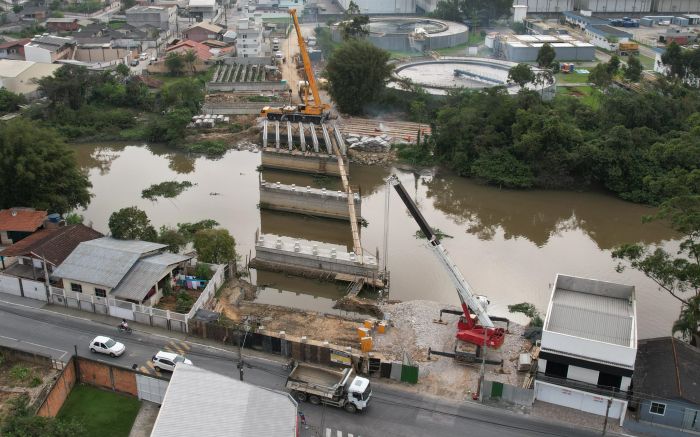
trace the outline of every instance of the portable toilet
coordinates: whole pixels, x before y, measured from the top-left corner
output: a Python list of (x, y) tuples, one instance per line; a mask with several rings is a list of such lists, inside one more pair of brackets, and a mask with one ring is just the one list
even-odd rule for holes
[(569, 66), (569, 73), (574, 73), (575, 71), (575, 65), (572, 63), (570, 63)]

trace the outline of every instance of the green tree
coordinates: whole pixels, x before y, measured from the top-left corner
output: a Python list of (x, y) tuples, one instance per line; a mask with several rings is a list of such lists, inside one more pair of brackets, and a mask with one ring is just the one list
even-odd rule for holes
[[(679, 332), (686, 341), (695, 346), (700, 345), (700, 194), (674, 197), (661, 204), (659, 211), (653, 218), (668, 221), (674, 230), (682, 234), (682, 240), (678, 252), (672, 253), (661, 248), (635, 244), (627, 244), (617, 248), (612, 255), (614, 259), (621, 260), (616, 269), (621, 273), (627, 265), (640, 271), (657, 284), (660, 290), (664, 290), (682, 304), (679, 319), (671, 326), (673, 333)], [(697, 174), (696, 183), (700, 185), (700, 174)]]
[(63, 65), (54, 72), (53, 76), (47, 76), (38, 80), (39, 90), (42, 94), (48, 98), (52, 106), (64, 105), (73, 109), (78, 109), (85, 103), (92, 90), (98, 83), (98, 75), (92, 73), (83, 66)]
[(124, 78), (130, 76), (131, 72), (129, 68), (126, 64), (122, 63), (118, 64), (115, 70), (117, 74)]
[(197, 232), (194, 236), (194, 247), (197, 252), (199, 261), (208, 263), (221, 264), (230, 262), (236, 260), (235, 241), (226, 229), (205, 229)]
[(13, 112), (19, 109), (19, 105), (26, 103), (26, 98), (20, 94), (16, 94), (4, 88), (0, 88), (0, 114), (4, 113)]
[(28, 437), (32, 436), (53, 437), (87, 437), (87, 433), (83, 424), (76, 420), (69, 420), (43, 417), (34, 415), (30, 408), (28, 395), (24, 394), (7, 402), (9, 405), (9, 409), (0, 423), (0, 434), (4, 437)]
[(341, 111), (351, 114), (360, 114), (366, 105), (376, 100), (383, 90), (391, 75), (393, 67), (387, 63), (389, 59), (389, 53), (364, 40), (350, 39), (336, 49), (329, 60), (326, 69), (329, 82), (329, 93)]
[(167, 109), (174, 108), (187, 110), (192, 115), (198, 113), (204, 100), (204, 91), (200, 82), (192, 78), (184, 78), (164, 85), (161, 91), (161, 98), (163, 106)]
[(177, 223), (178, 232), (184, 236), (188, 241), (192, 241), (196, 233), (201, 230), (206, 230), (213, 229), (220, 225), (217, 221), (210, 219), (207, 219), (192, 223)]
[(458, 0), (440, 0), (437, 4), (434, 11), (431, 15), (436, 18), (459, 22), (463, 20), (463, 15), (460, 6), (462, 1)]
[(80, 214), (73, 212), (66, 214), (64, 218), (66, 222), (67, 225), (81, 224), (84, 222), (84, 218), (85, 217)]
[(538, 66), (542, 68), (548, 68), (553, 64), (556, 57), (556, 53), (554, 49), (550, 43), (546, 43), (539, 49), (536, 60)]
[(636, 82), (640, 80), (643, 67), (638, 57), (633, 55), (628, 58), (627, 65), (624, 70), (624, 74), (625, 78), (631, 81)]
[(505, 149), (488, 149), (480, 154), (471, 167), (471, 173), (478, 178), (500, 187), (513, 188), (528, 188), (534, 185), (534, 178), (531, 170), (528, 165), (520, 161)]
[(41, 127), (40, 124), (19, 117), (10, 121), (0, 123), (0, 184), (3, 188), (0, 192), (0, 208), (23, 206), (39, 208), (62, 214), (78, 207), (87, 207), (90, 201), (89, 190), (92, 186), (86, 174), (78, 166), (72, 151), (54, 130)]
[(613, 77), (611, 72), (607, 64), (601, 63), (594, 67), (591, 71), (589, 75), (589, 81), (599, 87), (604, 89), (610, 86), (612, 82)]
[(171, 73), (175, 75), (180, 75), (184, 68), (185, 64), (184, 60), (183, 55), (178, 52), (169, 52), (165, 59), (165, 64)]
[(534, 327), (543, 327), (544, 322), (539, 311), (534, 304), (526, 302), (516, 304), (508, 305), (508, 311), (512, 313), (521, 313), (530, 318), (529, 326)]
[(343, 21), (340, 26), (344, 41), (351, 38), (361, 38), (366, 36), (370, 33), (367, 27), (369, 23), (369, 16), (360, 14), (360, 8), (355, 2), (351, 0), (345, 12)]
[(196, 64), (198, 60), (198, 58), (195, 51), (193, 50), (188, 50), (182, 55), (182, 59), (185, 64), (188, 65), (193, 75), (196, 73)]
[(19, 14), (19, 12), (20, 12), (24, 9), (23, 5), (14, 5), (13, 7), (12, 5), (12, 10), (15, 14)]
[(163, 225), (160, 229), (157, 239), (159, 243), (168, 245), (167, 250), (173, 253), (178, 253), (188, 244), (188, 239), (181, 233), (176, 229), (164, 226)]
[(687, 72), (687, 67), (683, 50), (675, 41), (668, 45), (660, 60), (669, 68), (669, 75), (674, 78), (682, 80), (686, 78)]
[(156, 242), (158, 236), (155, 230), (145, 212), (134, 206), (121, 209), (111, 214), (108, 223), (110, 231), (112, 237), (117, 239), (132, 240), (138, 240)]
[(511, 68), (508, 73), (508, 82), (517, 84), (521, 89), (528, 83), (535, 81), (535, 75), (529, 65), (524, 63), (519, 63), (519, 64)]
[(617, 72), (618, 72), (621, 65), (621, 61), (619, 57), (616, 55), (612, 55), (608, 62), (607, 62), (606, 66), (610, 75), (614, 77)]

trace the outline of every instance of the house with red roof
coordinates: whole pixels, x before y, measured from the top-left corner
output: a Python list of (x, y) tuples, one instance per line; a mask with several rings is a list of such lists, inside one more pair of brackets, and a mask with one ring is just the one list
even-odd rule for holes
[[(81, 224), (72, 225), (41, 229), (37, 231), (11, 246), (0, 251), (0, 257), (13, 257), (17, 258), (17, 263), (7, 268), (3, 273), (34, 280), (42, 280), (46, 273), (51, 274), (73, 251), (80, 243), (103, 237), (100, 232)], [(44, 271), (44, 262), (47, 266)]]
[(194, 41), (190, 40), (183, 40), (172, 46), (167, 48), (166, 53), (175, 52), (183, 54), (189, 51), (194, 51), (198, 59), (203, 63), (209, 60), (213, 56), (210, 51), (210, 47), (199, 42)]
[(43, 227), (47, 217), (47, 211), (38, 211), (32, 208), (15, 207), (13, 208), (0, 210), (0, 246), (4, 246), (11, 245), (27, 237)]
[(0, 59), (25, 60), (25, 53), (24, 46), (32, 40), (28, 38), (1, 43), (0, 46)]

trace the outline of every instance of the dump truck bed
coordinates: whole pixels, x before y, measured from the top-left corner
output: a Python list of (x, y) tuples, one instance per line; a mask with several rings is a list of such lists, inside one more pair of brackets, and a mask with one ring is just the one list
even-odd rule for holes
[(302, 381), (316, 385), (324, 386), (330, 388), (342, 381), (343, 375), (343, 371), (336, 371), (329, 369), (323, 369), (305, 365), (298, 365), (294, 371), (289, 376), (288, 378)]

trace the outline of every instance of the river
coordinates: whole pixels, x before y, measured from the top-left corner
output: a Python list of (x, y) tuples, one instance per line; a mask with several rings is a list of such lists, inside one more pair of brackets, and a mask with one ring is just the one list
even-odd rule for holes
[[(642, 216), (654, 213), (653, 208), (622, 201), (604, 193), (536, 190), (524, 191), (503, 190), (478, 184), (445, 171), (422, 175), (407, 170), (350, 164), (351, 183), (360, 187), (363, 195), (362, 214), (369, 224), (361, 230), (365, 251), (383, 253), (386, 177), (393, 172), (397, 174), (416, 201), (429, 223), (453, 238), (443, 238), (443, 244), (475, 290), (491, 298), (493, 315), (507, 315), (507, 304), (530, 301), (545, 311), (556, 273), (561, 273), (635, 285), (637, 290), (638, 332), (640, 339), (668, 335), (680, 306), (640, 273), (628, 269), (621, 274), (615, 271), (616, 262), (610, 256), (611, 249), (624, 242), (641, 242), (669, 247), (677, 247), (676, 235), (662, 223), (642, 223)], [(74, 144), (79, 165), (88, 170), (94, 196), (88, 208), (81, 212), (88, 223), (106, 234), (109, 215), (120, 208), (134, 205), (145, 210), (155, 227), (210, 218), (216, 220), (236, 237), (238, 254), (244, 258), (253, 252), (255, 230), (352, 246), (349, 224), (342, 222), (261, 211), (257, 208), (260, 154), (247, 151), (231, 151), (218, 160), (189, 156), (161, 146)], [(390, 298), (399, 300), (422, 299), (458, 304), (458, 298), (446, 275), (424, 242), (414, 236), (417, 226), (397, 196), (391, 193), (389, 213), (388, 266), (391, 273)], [(263, 286), (258, 301), (330, 312), (334, 301), (343, 295), (345, 286), (263, 272), (253, 273), (252, 280)], [(141, 189), (166, 180), (190, 181), (196, 185), (175, 198), (153, 202), (141, 198)], [(266, 170), (261, 174), (267, 181), (337, 188), (340, 180)], [(509, 315), (517, 321), (524, 321), (521, 317)]]

